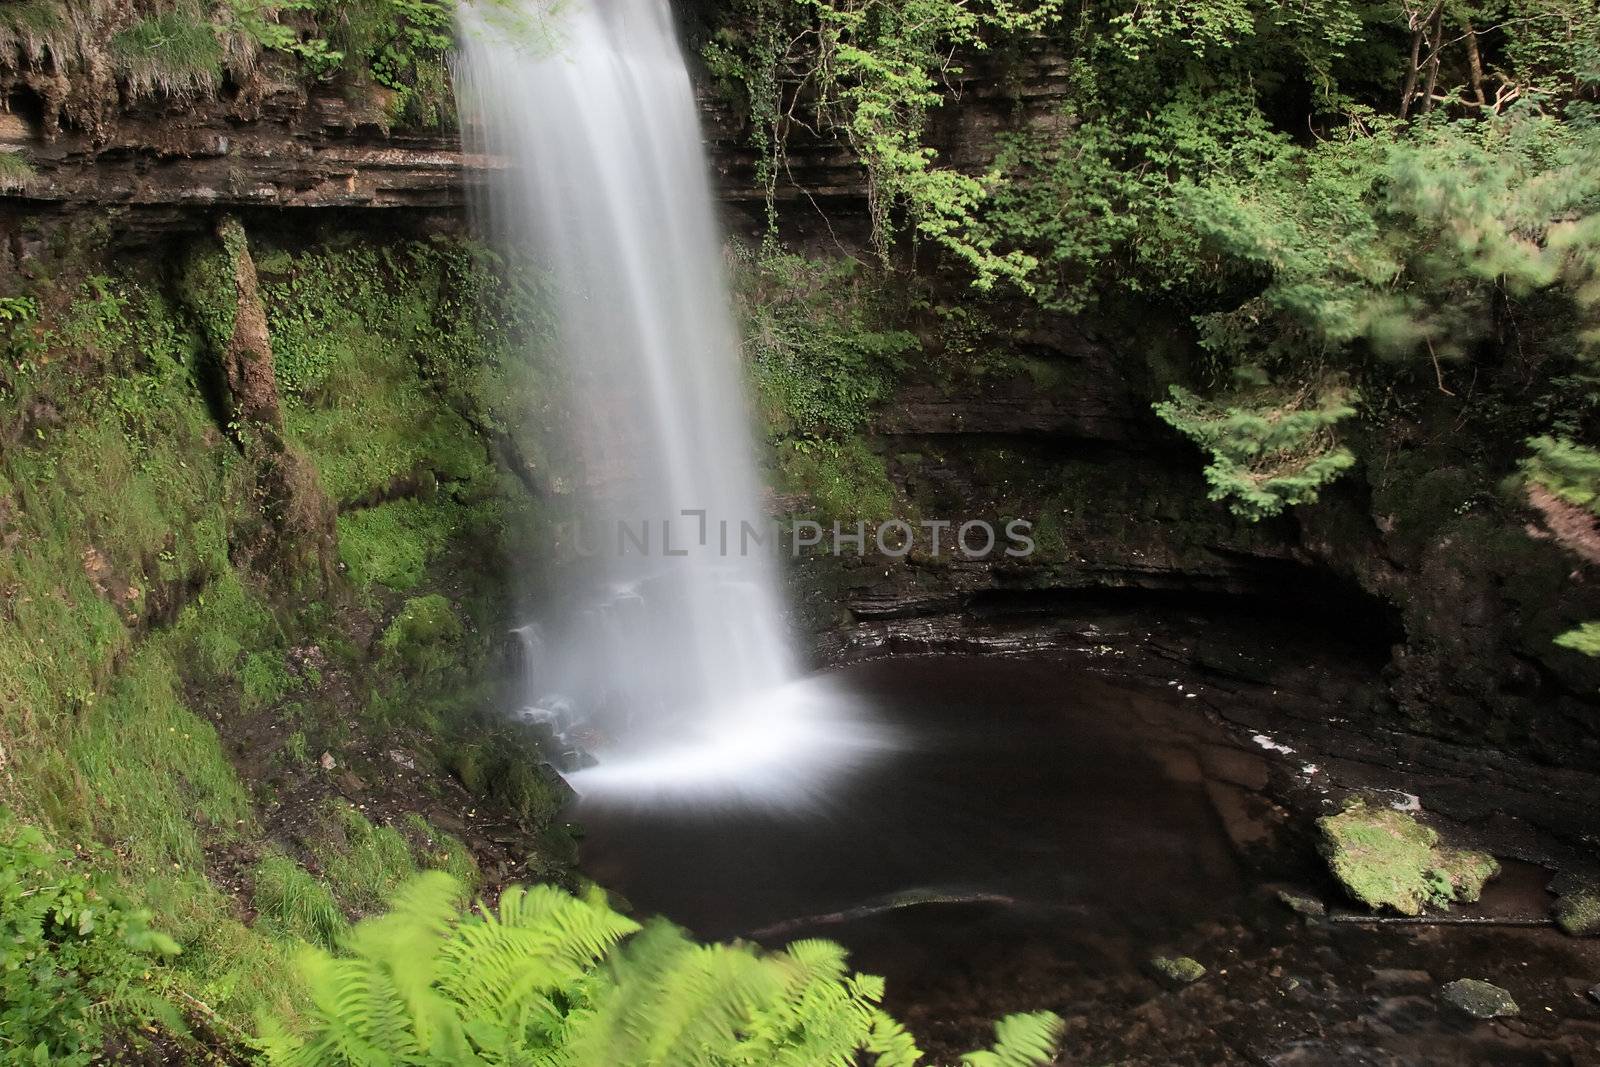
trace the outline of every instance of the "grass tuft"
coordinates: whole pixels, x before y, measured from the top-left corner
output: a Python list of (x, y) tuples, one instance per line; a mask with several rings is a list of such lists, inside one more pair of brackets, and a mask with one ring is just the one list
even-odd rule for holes
[(276, 932), (331, 949), (348, 926), (345, 917), (330, 888), (282, 852), (269, 852), (255, 866), (253, 902), (258, 914), (258, 920)]
[(158, 94), (178, 98), (208, 96), (215, 92), (222, 79), (223, 47), (212, 24), (182, 10), (174, 10), (143, 19), (114, 35), (109, 42), (109, 51), (119, 75), (134, 96), (153, 96)]

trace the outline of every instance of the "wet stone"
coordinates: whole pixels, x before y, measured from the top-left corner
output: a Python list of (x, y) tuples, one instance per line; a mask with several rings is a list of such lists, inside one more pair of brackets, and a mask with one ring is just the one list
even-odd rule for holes
[(1309, 894), (1293, 890), (1285, 889), (1277, 891), (1277, 899), (1292, 911), (1306, 918), (1323, 918), (1326, 914), (1326, 907), (1322, 901)]
[(1570, 936), (1587, 937), (1600, 934), (1600, 890), (1591, 885), (1562, 894), (1557, 900), (1554, 907), (1554, 916), (1561, 929)]
[(1409, 816), (1387, 807), (1375, 807), (1360, 801), (1348, 805), (1339, 815), (1318, 819), (1319, 850), (1350, 897), (1372, 909), (1389, 908), (1404, 915), (1419, 916), (1426, 905), (1445, 906), (1453, 902), (1478, 901), (1484, 883), (1500, 871), (1497, 861), (1485, 853), (1442, 846), (1436, 833)]
[(1176, 989), (1193, 983), (1205, 975), (1208, 970), (1201, 964), (1186, 955), (1181, 957), (1156, 957), (1148, 961), (1147, 966), (1152, 975), (1171, 989)]
[(1444, 985), (1441, 995), (1445, 1001), (1477, 1020), (1519, 1015), (1520, 1009), (1507, 991), (1491, 983), (1476, 979), (1461, 979)]

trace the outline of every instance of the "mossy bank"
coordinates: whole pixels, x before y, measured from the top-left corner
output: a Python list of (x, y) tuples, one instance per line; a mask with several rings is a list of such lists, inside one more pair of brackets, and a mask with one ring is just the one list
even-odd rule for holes
[[(497, 564), (539, 528), (539, 502), (529, 490), (538, 445), (505, 410), (539, 410), (521, 354), (542, 328), (537, 299), (490, 268), (486, 252), (455, 238), (299, 235), (292, 243), (223, 218), (217, 226), (149, 246), (113, 250), (74, 227), (38, 234), (44, 247), (13, 276), (1, 304), (0, 448), (0, 804), (43, 833), (38, 861), (9, 860), (0, 878), (49, 884), (63, 867), (80, 872), (173, 939), (172, 951), (132, 958), (113, 952), (83, 954), (76, 966), (115, 994), (44, 1043), (52, 1060), (94, 1050), (143, 990), (163, 996), (200, 1032), (244, 1029), (257, 1008), (295, 1009), (289, 961), (297, 941), (328, 942), (348, 921), (380, 906), (388, 889), (417, 868), (441, 867), (470, 882), (562, 876), (572, 845), (551, 822), (560, 799), (526, 742), (500, 729), (496, 658), (516, 608)], [(263, 357), (274, 415), (262, 411), (229, 364)], [(254, 293), (237, 283), (242, 258), (254, 269)], [(266, 326), (262, 338), (241, 338), (252, 314)]]

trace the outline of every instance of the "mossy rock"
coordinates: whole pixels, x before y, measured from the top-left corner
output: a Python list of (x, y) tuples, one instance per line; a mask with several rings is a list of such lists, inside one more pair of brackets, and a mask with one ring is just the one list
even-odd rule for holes
[(1499, 872), (1499, 864), (1486, 853), (1440, 846), (1437, 833), (1404, 813), (1356, 801), (1339, 814), (1319, 819), (1319, 848), (1337, 879), (1353, 899), (1375, 910), (1387, 907), (1408, 916), (1420, 915), (1424, 906), (1477, 901), (1485, 882)]
[(1520, 1014), (1520, 1008), (1507, 991), (1491, 983), (1476, 979), (1462, 979), (1446, 984), (1440, 993), (1445, 1001), (1475, 1019), (1489, 1019)]
[(464, 629), (447, 598), (437, 593), (408, 599), (402, 609), (386, 629), (379, 643), (383, 659), (398, 663), (406, 674), (413, 677), (435, 674), (447, 668), (455, 659), (454, 646), (464, 635)]
[(1561, 929), (1570, 936), (1587, 937), (1600, 934), (1600, 887), (1586, 886), (1563, 893), (1558, 899), (1554, 908), (1554, 917)]
[(1147, 966), (1152, 975), (1169, 988), (1175, 989), (1191, 984), (1204, 976), (1207, 972), (1206, 967), (1189, 956), (1179, 957), (1156, 957), (1148, 961)]

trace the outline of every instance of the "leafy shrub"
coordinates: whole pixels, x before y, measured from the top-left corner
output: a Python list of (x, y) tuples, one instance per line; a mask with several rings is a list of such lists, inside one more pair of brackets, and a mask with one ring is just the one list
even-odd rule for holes
[(182, 1018), (153, 992), (148, 970), (157, 957), (178, 953), (176, 941), (149, 928), (147, 915), (125, 903), (101, 881), (52, 848), (37, 829), (19, 823), (6, 811), (0, 808), (0, 1060), (66, 1065), (91, 1063), (107, 1024), (136, 1024), (156, 1017), (175, 1030), (182, 1029)]
[[(884, 991), (883, 979), (848, 972), (843, 948), (822, 940), (798, 941), (777, 953), (746, 944), (699, 945), (667, 922), (642, 926), (612, 910), (598, 891), (576, 898), (550, 886), (508, 887), (495, 908), (461, 909), (462, 885), (441, 871), (414, 878), (396, 895), (392, 911), (358, 924), (338, 957), (310, 947), (299, 958), (313, 1001), (306, 1031), (293, 1034), (280, 1020), (266, 1020), (260, 1038), (268, 1063), (288, 1067), (395, 1064), (559, 1064), (643, 1067), (808, 1067), (855, 1064), (860, 1053), (871, 1053), (879, 1067), (911, 1067), (922, 1059), (912, 1037), (878, 1006)], [(1047, 1062), (1053, 1055), (1061, 1021), (1048, 1013), (1010, 1016), (999, 1024), (996, 1047), (964, 1059), (982, 1067), (1026, 1067)]]
[(1565, 502), (1600, 516), (1600, 451), (1564, 438), (1543, 436), (1527, 441), (1531, 454), (1522, 462), (1522, 470), (1525, 477), (1543, 487)]
[(1555, 645), (1592, 657), (1600, 657), (1600, 622), (1586, 622), (1557, 636), (1554, 640)]
[(1227, 500), (1234, 513), (1251, 520), (1278, 515), (1286, 506), (1315, 501), (1321, 488), (1355, 463), (1354, 455), (1335, 438), (1334, 427), (1341, 420), (1355, 414), (1350, 391), (1337, 385), (1285, 389), (1258, 379), (1219, 399), (1203, 399), (1177, 386), (1171, 386), (1172, 400), (1155, 405), (1157, 415), (1208, 451), (1212, 459), (1204, 471), (1214, 500)]
[(876, 409), (890, 398), (896, 377), (920, 345), (908, 330), (886, 327), (886, 301), (877, 281), (851, 260), (828, 262), (769, 251), (744, 257), (741, 264), (740, 293), (746, 319), (745, 332), (753, 373), (769, 428), (779, 434), (812, 437), (846, 434), (863, 429)]

